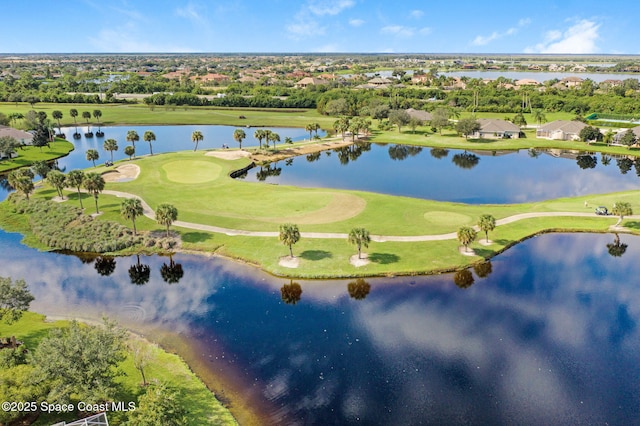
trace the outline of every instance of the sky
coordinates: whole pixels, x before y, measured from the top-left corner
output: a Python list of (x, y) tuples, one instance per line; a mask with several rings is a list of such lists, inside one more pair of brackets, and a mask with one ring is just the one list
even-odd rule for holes
[(532, 1), (502, 0), (487, 1), (407, 0), (167, 0), (30, 0), (6, 2), (2, 7), (2, 24), (0, 28), (0, 53), (138, 53), (143, 52), (200, 53), (204, 52), (235, 53), (503, 53), (605, 54), (640, 54), (638, 17), (640, 10), (640, 2), (624, 0), (542, 0)]

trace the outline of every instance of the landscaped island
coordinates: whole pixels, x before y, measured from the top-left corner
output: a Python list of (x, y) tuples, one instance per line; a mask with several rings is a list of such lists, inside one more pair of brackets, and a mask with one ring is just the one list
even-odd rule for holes
[[(639, 205), (640, 195), (635, 191), (508, 205), (470, 205), (393, 196), (365, 192), (259, 184), (234, 180), (228, 176), (233, 171), (247, 166), (251, 160), (243, 157), (232, 160), (218, 158), (215, 151), (205, 152), (188, 151), (150, 156), (116, 164), (116, 171), (120, 167), (139, 169), (136, 178), (125, 182), (108, 182), (99, 196), (99, 220), (116, 222), (127, 227), (133, 226), (131, 220), (122, 216), (121, 207), (124, 198), (138, 198), (145, 204), (148, 217), (141, 215), (134, 221), (139, 233), (164, 229), (153, 218), (153, 212), (161, 203), (171, 203), (180, 214), (170, 227), (180, 241), (172, 250), (217, 254), (254, 264), (276, 275), (313, 278), (423, 274), (456, 270), (488, 259), (521, 240), (541, 232), (554, 231), (583, 231), (608, 232), (617, 218), (596, 215), (584, 205), (586, 200), (595, 205), (611, 205), (622, 202)], [(480, 215), (492, 215), (499, 225), (491, 232), (491, 244), (471, 243), (474, 255), (459, 251), (460, 243), (455, 235), (460, 227), (477, 225)], [(347, 242), (347, 236), (353, 228), (365, 228), (371, 233), (371, 242), (366, 251), (369, 260), (356, 267), (349, 262), (355, 250)], [(297, 260), (295, 267), (279, 260), (290, 252), (278, 239), (279, 226), (285, 223), (297, 224), (302, 237), (292, 248)], [(3, 227), (30, 235), (29, 227), (10, 225), (21, 222), (9, 202), (3, 204)], [(79, 207), (79, 195), (86, 206), (92, 206), (89, 194), (68, 189), (63, 204)], [(58, 195), (55, 189), (46, 185), (35, 193), (36, 198), (54, 198)], [(114, 174), (113, 170), (101, 167), (94, 169), (99, 173)], [(125, 253), (150, 248), (133, 245)], [(628, 228), (615, 228), (616, 232), (634, 232)], [(38, 244), (32, 236), (28, 241)]]

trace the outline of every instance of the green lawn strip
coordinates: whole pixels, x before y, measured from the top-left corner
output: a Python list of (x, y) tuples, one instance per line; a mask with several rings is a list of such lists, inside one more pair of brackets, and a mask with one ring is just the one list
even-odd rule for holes
[[(225, 408), (187, 366), (181, 358), (176, 355), (165, 352), (155, 344), (149, 343), (152, 355), (151, 360), (145, 371), (148, 380), (155, 379), (163, 381), (180, 392), (180, 398), (178, 402), (189, 410), (190, 425), (228, 425), (237, 424), (230, 412)], [(34, 350), (42, 338), (46, 337), (49, 331), (54, 328), (65, 327), (69, 325), (69, 321), (47, 321), (44, 315), (31, 312), (26, 312), (18, 322), (10, 325), (0, 322), (0, 336), (10, 336), (15, 335), (17, 339), (24, 342), (28, 349)], [(132, 357), (128, 356), (121, 366), (125, 374), (117, 380), (122, 384), (121, 393), (116, 397), (120, 401), (135, 401), (144, 390), (140, 387), (141, 379), (139, 371), (134, 367)], [(108, 412), (109, 421), (115, 424), (122, 424), (126, 420), (124, 413), (114, 412)], [(42, 415), (36, 424), (47, 425), (58, 420), (59, 416), (53, 417)], [(68, 416), (65, 420), (73, 420), (73, 416)]]
[[(318, 122), (324, 130), (331, 129), (332, 125), (337, 118), (322, 116), (314, 109), (269, 109), (194, 107), (171, 107), (157, 106), (153, 110), (144, 105), (136, 104), (131, 105), (123, 104), (69, 104), (39, 103), (33, 108), (27, 103), (0, 103), (0, 112), (7, 114), (15, 112), (26, 114), (29, 110), (44, 111), (51, 117), (54, 110), (60, 110), (63, 114), (61, 121), (62, 126), (75, 127), (73, 119), (69, 114), (69, 110), (73, 108), (77, 109), (81, 117), (83, 111), (92, 111), (98, 108), (102, 113), (101, 121), (103, 126), (114, 125), (215, 125), (226, 125), (244, 127), (300, 127), (304, 128), (306, 124)], [(77, 116), (77, 123), (79, 127), (87, 125), (87, 121)], [(92, 119), (88, 122), (92, 127), (96, 126), (96, 120)], [(247, 117), (242, 120), (240, 116)]]
[(607, 154), (623, 156), (640, 156), (640, 149), (615, 146), (608, 146), (603, 143), (593, 143), (589, 144), (579, 141), (571, 141), (549, 140), (535, 137), (535, 130), (529, 129), (525, 130), (526, 137), (515, 139), (476, 139), (460, 137), (452, 129), (445, 129), (440, 133), (433, 133), (425, 127), (419, 127), (414, 134), (410, 129), (405, 127), (402, 132), (394, 131), (374, 131), (369, 139), (373, 142), (380, 143), (405, 144), (435, 148), (492, 151), (508, 151), (535, 148), (536, 149), (564, 150), (590, 152), (601, 152)]
[[(279, 276), (305, 278), (340, 278), (364, 276), (399, 275), (409, 275), (450, 271), (466, 267), (490, 258), (516, 243), (538, 233), (551, 231), (566, 232), (608, 232), (609, 227), (616, 222), (616, 218), (602, 219), (594, 217), (577, 218), (572, 217), (536, 218), (500, 226), (488, 234), (493, 243), (488, 246), (481, 244), (480, 240), (485, 238), (484, 234), (478, 233), (478, 239), (469, 247), (475, 251), (475, 256), (461, 255), (458, 249), (460, 245), (455, 239), (441, 241), (421, 242), (371, 242), (368, 248), (363, 248), (363, 253), (368, 253), (370, 263), (364, 266), (356, 267), (349, 262), (350, 257), (358, 252), (356, 248), (348, 244), (346, 239), (320, 239), (302, 238), (293, 248), (294, 256), (298, 257), (299, 263), (298, 268), (289, 268), (278, 265), (280, 258), (288, 255), (288, 248), (274, 238), (265, 238), (202, 233), (196, 238), (184, 238), (182, 247), (189, 250), (209, 252), (213, 251), (223, 256), (244, 261)], [(630, 228), (640, 227), (638, 223), (631, 221), (626, 221)]]
[(45, 146), (41, 148), (30, 146), (26, 146), (22, 148), (18, 148), (16, 152), (18, 156), (11, 159), (5, 159), (0, 161), (0, 172), (4, 172), (25, 166), (29, 166), (35, 161), (50, 161), (67, 155), (76, 148), (72, 143), (59, 138), (49, 145), (49, 147)]

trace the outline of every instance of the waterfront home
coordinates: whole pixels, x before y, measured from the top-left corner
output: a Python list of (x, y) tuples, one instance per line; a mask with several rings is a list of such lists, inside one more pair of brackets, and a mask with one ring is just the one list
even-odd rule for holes
[(536, 132), (536, 137), (554, 140), (580, 140), (579, 134), (582, 129), (588, 125), (579, 121), (557, 120), (545, 124), (539, 127)]
[(635, 134), (636, 138), (636, 140), (640, 140), (640, 126), (638, 126), (628, 129), (624, 129), (618, 132), (614, 135), (612, 143), (615, 145), (622, 145), (621, 140), (624, 136), (627, 131), (630, 130)]
[(471, 135), (472, 138), (512, 138), (514, 139), (519, 138), (520, 132), (520, 128), (515, 124), (505, 120), (485, 118), (481, 118), (477, 120), (480, 124), (480, 130)]
[(6, 126), (0, 126), (0, 137), (11, 137), (15, 139), (22, 145), (31, 145), (33, 140), (33, 134), (21, 130)]
[(432, 120), (432, 114), (426, 111), (422, 110), (417, 110), (413, 108), (410, 108), (406, 110), (406, 111), (411, 118), (415, 118), (422, 121), (423, 122), (428, 122)]

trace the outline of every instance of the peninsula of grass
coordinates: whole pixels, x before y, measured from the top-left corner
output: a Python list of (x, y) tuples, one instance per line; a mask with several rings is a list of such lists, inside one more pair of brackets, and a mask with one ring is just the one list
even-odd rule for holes
[[(141, 340), (142, 344), (147, 345), (151, 353), (150, 361), (145, 371), (148, 380), (157, 379), (178, 391), (179, 399), (177, 403), (186, 408), (189, 413), (189, 425), (236, 425), (237, 423), (229, 411), (200, 380), (189, 368), (185, 362), (176, 355), (167, 352), (155, 345), (134, 335), (129, 338)], [(20, 320), (10, 325), (0, 322), (0, 336), (15, 336), (17, 340), (23, 341), (28, 350), (34, 350), (51, 329), (69, 327), (69, 321), (47, 321), (44, 315), (31, 312), (25, 312)], [(120, 366), (124, 373), (118, 380), (121, 386), (118, 401), (137, 401), (139, 396), (144, 392), (144, 388), (140, 386), (141, 378), (139, 371), (135, 368), (132, 357), (130, 353)], [(108, 413), (110, 423), (123, 425), (126, 420), (125, 413), (114, 411)], [(48, 425), (61, 420), (59, 416), (41, 415), (35, 425)], [(70, 414), (66, 421), (76, 420)]]
[[(520, 204), (490, 205), (471, 205), (378, 194), (370, 192), (298, 187), (247, 182), (230, 178), (229, 173), (248, 164), (247, 158), (230, 161), (191, 151), (150, 156), (131, 161), (142, 169), (138, 178), (128, 182), (108, 183), (99, 200), (101, 215), (98, 220), (111, 220), (130, 227), (131, 222), (122, 218), (119, 212), (122, 199), (108, 193), (118, 191), (140, 197), (153, 209), (161, 203), (171, 203), (179, 210), (178, 222), (171, 228), (180, 234), (183, 250), (217, 254), (251, 263), (275, 275), (312, 278), (424, 274), (460, 269), (492, 257), (519, 241), (542, 232), (555, 231), (586, 232), (606, 232), (617, 221), (616, 217), (598, 217), (584, 204), (612, 206), (616, 201), (627, 201), (633, 206), (640, 206), (640, 192), (634, 191), (567, 198)], [(415, 242), (398, 241), (374, 242), (387, 236), (419, 236), (455, 233), (459, 227), (475, 225), (481, 214), (492, 214), (497, 220), (520, 214), (566, 212), (585, 215), (573, 217), (549, 216), (525, 219), (499, 226), (489, 234), (493, 244), (486, 246), (477, 241), (471, 246), (476, 256), (467, 256), (459, 253), (456, 238)], [(369, 256), (370, 264), (355, 268), (348, 260), (356, 251), (344, 238), (306, 238), (305, 233), (331, 233), (346, 234), (355, 227), (365, 227), (375, 239), (365, 251)], [(296, 223), (304, 237), (292, 248), (299, 261), (299, 267), (294, 269), (281, 266), (278, 258), (288, 255), (288, 248), (282, 245), (275, 236), (281, 223)], [(139, 231), (163, 231), (162, 227), (150, 218), (141, 217), (135, 222)], [(640, 223), (634, 218), (626, 218), (624, 232), (640, 233)], [(3, 206), (3, 226), (23, 223)], [(239, 235), (233, 230), (271, 232), (272, 237)], [(45, 188), (36, 193), (35, 197), (52, 198), (56, 190)], [(69, 190), (66, 203), (78, 206), (77, 194)], [(206, 226), (228, 228), (229, 232), (210, 232)], [(92, 201), (87, 194), (82, 194), (86, 206)]]
[(51, 161), (68, 155), (75, 147), (72, 143), (60, 138), (56, 138), (49, 146), (45, 146), (41, 148), (30, 146), (21, 147), (16, 150), (17, 157), (9, 159), (0, 160), (0, 173), (6, 172), (15, 169), (31, 165), (36, 161)]

